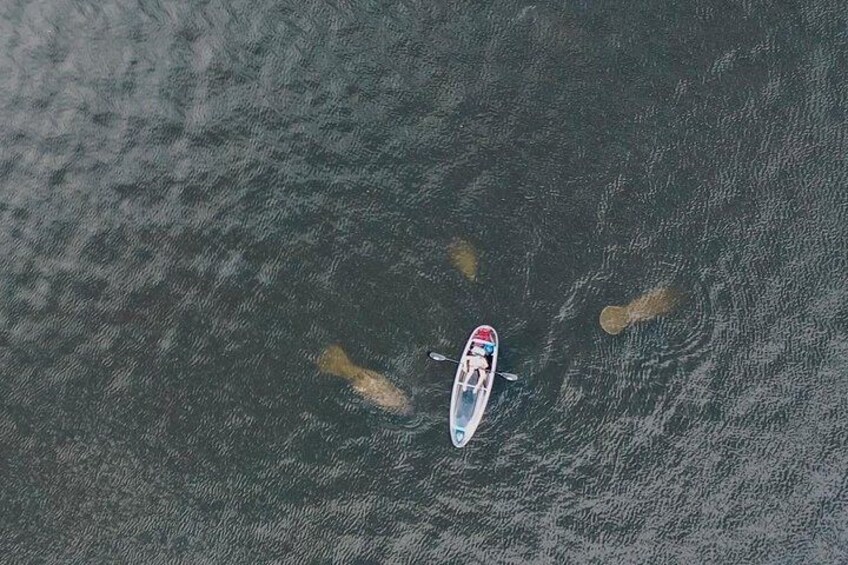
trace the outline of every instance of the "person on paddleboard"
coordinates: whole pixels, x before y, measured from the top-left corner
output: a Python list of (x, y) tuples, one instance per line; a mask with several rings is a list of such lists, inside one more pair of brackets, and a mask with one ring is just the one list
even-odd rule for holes
[(471, 375), (476, 371), (478, 374), (477, 382), (474, 389), (480, 389), (484, 387), (486, 382), (488, 368), (489, 370), (491, 356), (494, 351), (494, 347), (490, 345), (486, 345), (485, 347), (475, 346), (470, 350), (471, 355), (466, 357), (464, 367), (465, 377), (463, 383), (464, 386), (468, 386)]

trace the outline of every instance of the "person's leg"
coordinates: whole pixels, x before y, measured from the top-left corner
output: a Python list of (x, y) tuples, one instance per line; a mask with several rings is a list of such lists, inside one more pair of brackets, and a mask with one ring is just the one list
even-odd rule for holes
[(475, 391), (481, 390), (485, 386), (486, 374), (484, 368), (478, 368), (476, 372), (477, 376), (475, 387)]
[(470, 359), (466, 357), (464, 369), (464, 374), (462, 382), (462, 387), (464, 391), (468, 386), (471, 375), (475, 372), (471, 366)]

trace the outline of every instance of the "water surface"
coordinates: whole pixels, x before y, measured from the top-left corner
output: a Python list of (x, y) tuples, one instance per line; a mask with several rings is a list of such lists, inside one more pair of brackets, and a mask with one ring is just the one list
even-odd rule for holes
[[(846, 15), (843, 2), (613, 2), (377, 2), (354, 0), (296, 2), (8, 1), (0, 9), (0, 475), (0, 529), (8, 562), (116, 563), (459, 563), (839, 563), (848, 561), (848, 255)], [(452, 448), (447, 429), (451, 368), (426, 359), (428, 348), (454, 357), (475, 325), (494, 324), (505, 348), (499, 365), (523, 379), (495, 386), (486, 419), (467, 448)], [(413, 414), (389, 414), (315, 366), (319, 353), (333, 343), (407, 393)], [(599, 312), (664, 284), (683, 290), (688, 301), (673, 313), (608, 336), (598, 325)], [(480, 254), (475, 282), (451, 265), (449, 247), (454, 240), (469, 241)]]

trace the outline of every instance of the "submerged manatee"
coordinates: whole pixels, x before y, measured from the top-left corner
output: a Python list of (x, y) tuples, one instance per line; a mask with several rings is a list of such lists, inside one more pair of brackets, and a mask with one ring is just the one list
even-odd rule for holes
[(331, 345), (322, 352), (317, 361), (319, 370), (348, 380), (356, 391), (370, 402), (396, 414), (411, 414), (411, 406), (407, 396), (384, 376), (374, 371), (359, 366), (353, 363), (339, 345)]
[(651, 291), (635, 299), (625, 306), (608, 306), (603, 309), (600, 315), (600, 326), (609, 334), (616, 335), (629, 325), (636, 322), (645, 321), (669, 313), (682, 301), (682, 294), (674, 288), (659, 288)]
[(449, 246), (448, 250), (451, 262), (457, 270), (458, 270), (469, 280), (473, 282), (476, 281), (478, 265), (478, 257), (476, 249), (468, 241), (461, 239), (455, 239)]

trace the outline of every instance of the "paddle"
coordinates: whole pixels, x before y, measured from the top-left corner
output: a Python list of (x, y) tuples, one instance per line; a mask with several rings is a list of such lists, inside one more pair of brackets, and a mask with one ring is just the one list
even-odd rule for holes
[[(428, 356), (432, 359), (439, 362), (443, 361), (447, 361), (458, 365), (460, 363), (458, 361), (448, 358), (438, 353), (432, 351), (428, 351)], [(514, 374), (510, 373), (502, 372), (496, 372), (495, 374), (509, 381), (513, 382), (518, 380), (518, 376)]]

